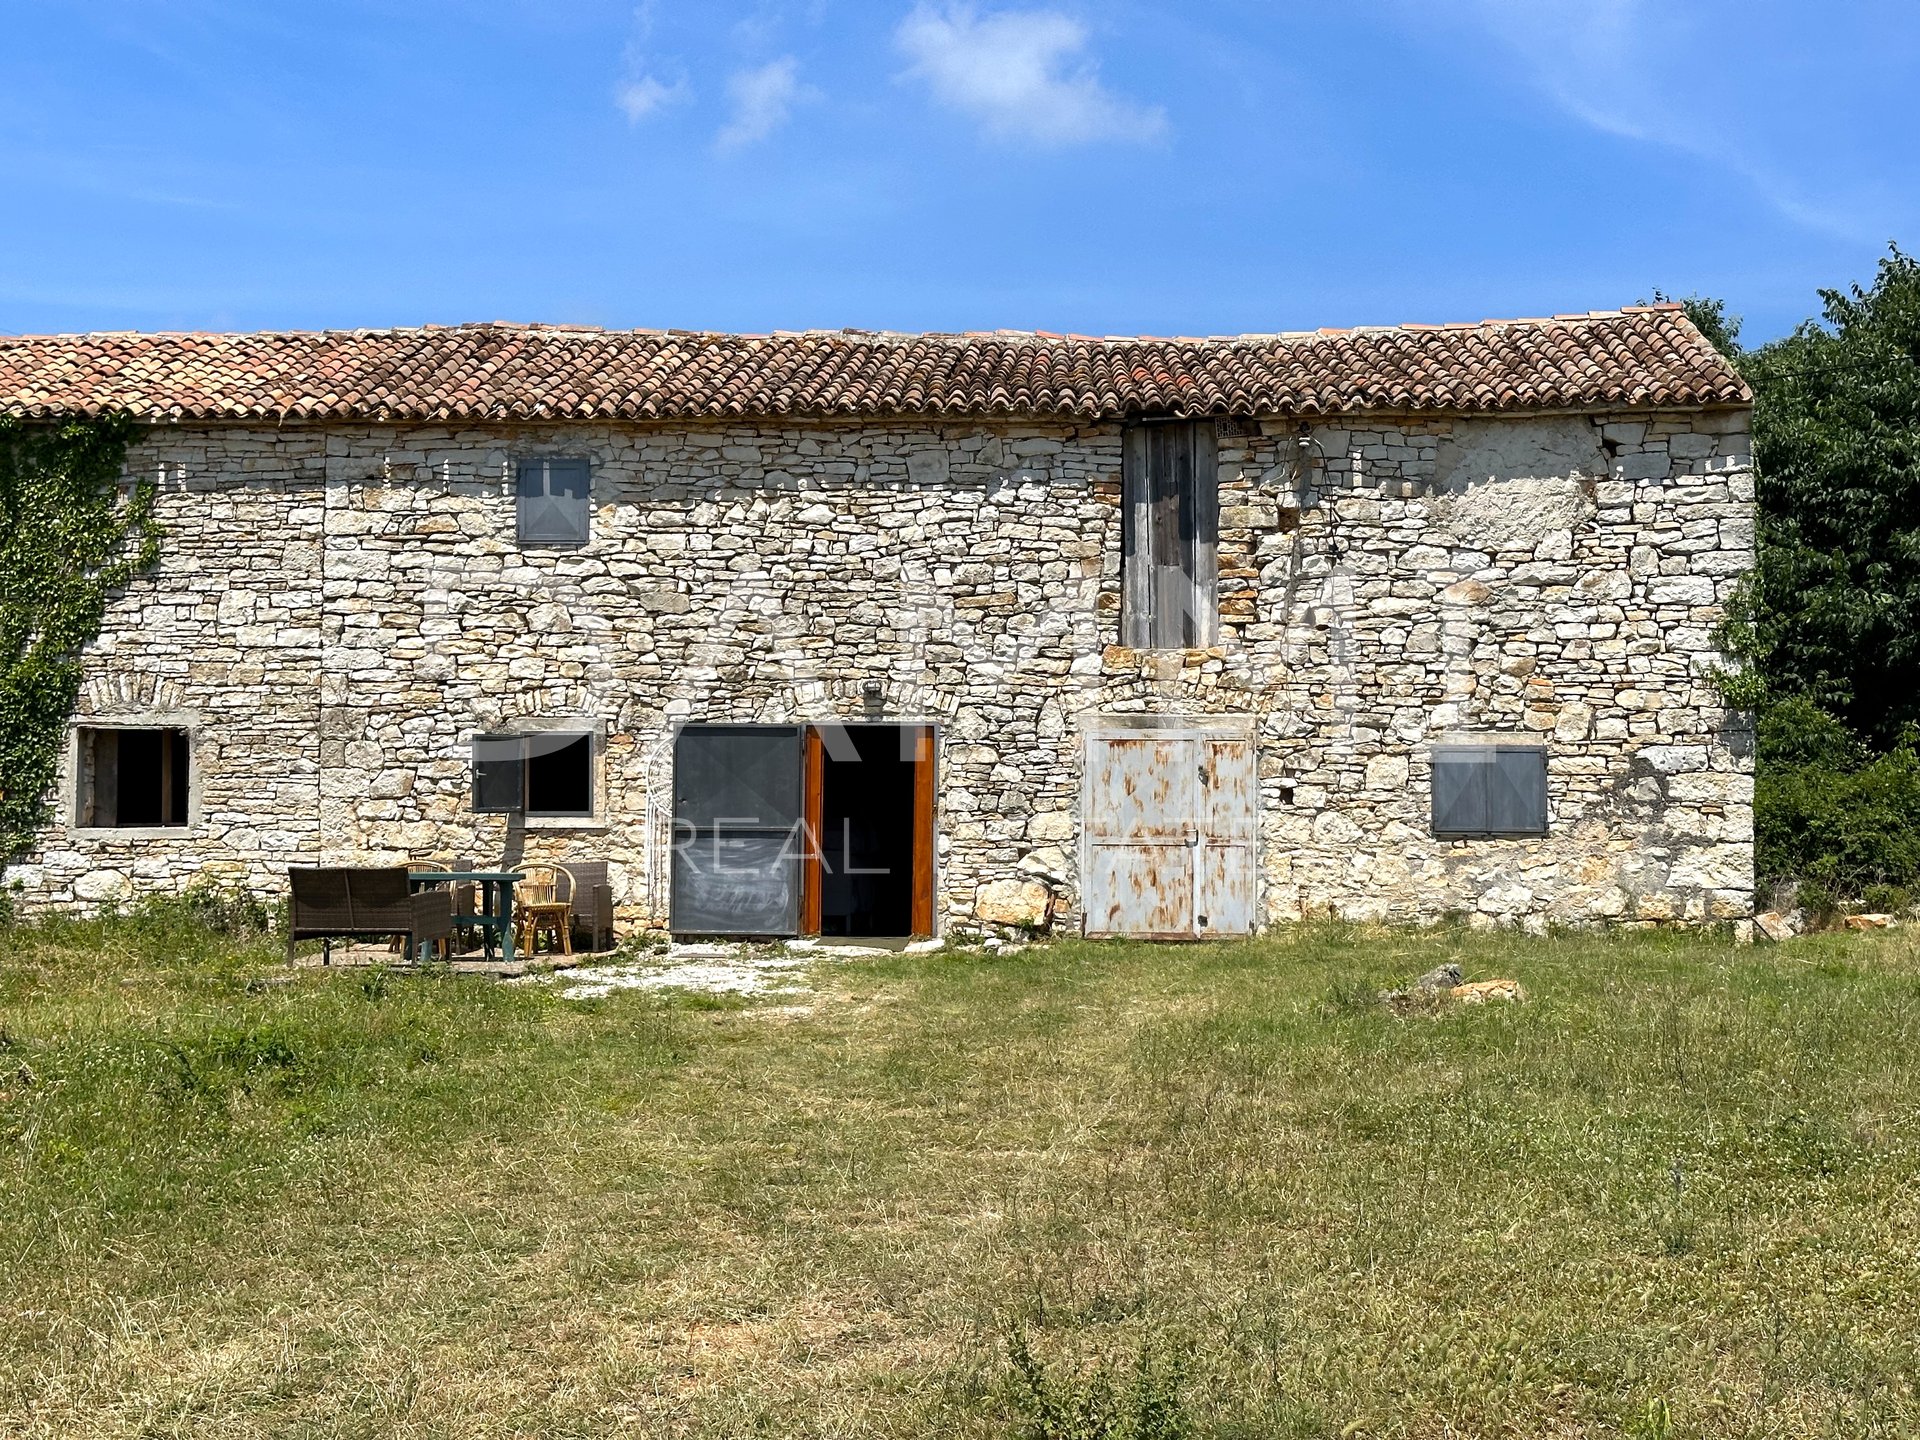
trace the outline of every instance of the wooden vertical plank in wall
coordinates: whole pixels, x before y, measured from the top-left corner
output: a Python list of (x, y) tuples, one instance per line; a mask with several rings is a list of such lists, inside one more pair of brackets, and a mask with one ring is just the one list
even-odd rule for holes
[(1188, 642), (1190, 580), (1186, 574), (1184, 512), (1190, 508), (1191, 468), (1190, 426), (1179, 424), (1154, 425), (1150, 430), (1152, 510), (1152, 647), (1159, 649), (1183, 648)]

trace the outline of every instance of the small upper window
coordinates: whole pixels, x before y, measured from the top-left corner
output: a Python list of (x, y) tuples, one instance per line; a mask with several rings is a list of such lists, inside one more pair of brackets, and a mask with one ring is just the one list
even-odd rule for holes
[(593, 811), (593, 736), (585, 732), (545, 732), (532, 734), (479, 736), (473, 744), (474, 809), (479, 812), (522, 814), (531, 817), (591, 818)]
[(1493, 742), (1487, 743), (1442, 743), (1433, 750), (1431, 809), (1433, 834), (1442, 838), (1539, 836), (1548, 833), (1546, 749), (1540, 744)]
[(590, 468), (587, 459), (564, 457), (523, 457), (518, 464), (517, 505), (519, 543), (526, 545), (577, 545), (587, 543), (590, 533)]
[(120, 828), (149, 827), (183, 827), (188, 825), (192, 776), (190, 732), (179, 728), (87, 728), (78, 730), (77, 823), (83, 827)]
[(1171, 649), (1205, 647), (1214, 644), (1218, 636), (1217, 557), (1218, 512), (1217, 445), (1211, 421), (1144, 423), (1127, 428), (1123, 440), (1122, 582), (1121, 643), (1134, 648)]

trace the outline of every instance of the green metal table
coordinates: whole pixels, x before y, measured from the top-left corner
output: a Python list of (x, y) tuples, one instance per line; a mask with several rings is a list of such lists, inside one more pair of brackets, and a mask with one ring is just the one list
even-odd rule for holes
[(504, 964), (514, 960), (514, 886), (523, 876), (522, 872), (502, 871), (419, 871), (409, 873), (409, 880), (416, 890), (445, 884), (476, 883), (481, 889), (480, 913), (456, 917), (456, 922), (482, 930), (483, 958), (493, 960), (496, 937)]

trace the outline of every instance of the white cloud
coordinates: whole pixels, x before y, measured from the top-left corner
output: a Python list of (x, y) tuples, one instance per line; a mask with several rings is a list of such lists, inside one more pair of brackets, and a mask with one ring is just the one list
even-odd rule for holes
[(994, 136), (1062, 146), (1108, 141), (1142, 142), (1159, 138), (1166, 130), (1166, 115), (1160, 107), (1143, 107), (1114, 94), (1101, 83), (1094, 60), (1084, 55), (1088, 37), (1084, 25), (1055, 10), (998, 11), (981, 14), (963, 4), (940, 8), (921, 3), (902, 21), (894, 39), (911, 63), (907, 73), (926, 82), (937, 101), (976, 118)]
[(1702, 81), (1718, 64), (1710, 36), (1702, 33), (1703, 16), (1684, 7), (1644, 0), (1458, 0), (1440, 7), (1429, 0), (1404, 0), (1403, 9), (1413, 26), (1463, 18), (1492, 37), (1519, 62), (1527, 81), (1575, 119), (1606, 134), (1665, 147), (1717, 164), (1746, 181), (1776, 211), (1801, 226), (1853, 239), (1864, 235), (1853, 206), (1831, 195), (1815, 198), (1820, 182), (1797, 177), (1744, 134), (1737, 106), (1717, 97), (1702, 104)]
[(641, 74), (620, 83), (615, 92), (615, 103), (631, 123), (637, 123), (661, 108), (685, 98), (689, 92), (685, 81), (677, 81), (670, 85), (649, 74)]
[(726, 86), (733, 108), (732, 119), (716, 134), (715, 145), (722, 150), (736, 149), (763, 140), (790, 118), (793, 107), (817, 94), (798, 80), (798, 61), (787, 55), (755, 69), (734, 72)]
[[(1638, 140), (1658, 139), (1647, 127), (1657, 122), (1657, 112), (1650, 108), (1652, 67), (1645, 49), (1644, 0), (1470, 0), (1461, 8), (1526, 63), (1530, 80), (1576, 118), (1607, 133)], [(1422, 3), (1420, 13), (1431, 16)]]
[(688, 98), (692, 91), (683, 77), (670, 83), (659, 79), (645, 52), (645, 43), (652, 34), (655, 7), (654, 0), (643, 0), (633, 11), (629, 39), (623, 54), (622, 78), (614, 92), (614, 104), (635, 125), (662, 108)]

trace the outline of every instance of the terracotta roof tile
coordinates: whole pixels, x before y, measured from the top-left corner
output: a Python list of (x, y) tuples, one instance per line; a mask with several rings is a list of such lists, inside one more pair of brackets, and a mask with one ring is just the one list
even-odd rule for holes
[(1493, 412), (1611, 407), (1671, 408), (1751, 402), (1750, 391), (1675, 305), (1539, 319), (1202, 339), (1090, 338), (1016, 332), (910, 335), (849, 331), (754, 336), (506, 324), (330, 332), (0, 336), (0, 413), (31, 419), (122, 410), (151, 421), (289, 421), (648, 420), (799, 416), (950, 415), (1108, 419), (1134, 415), (1331, 417), (1373, 411)]

